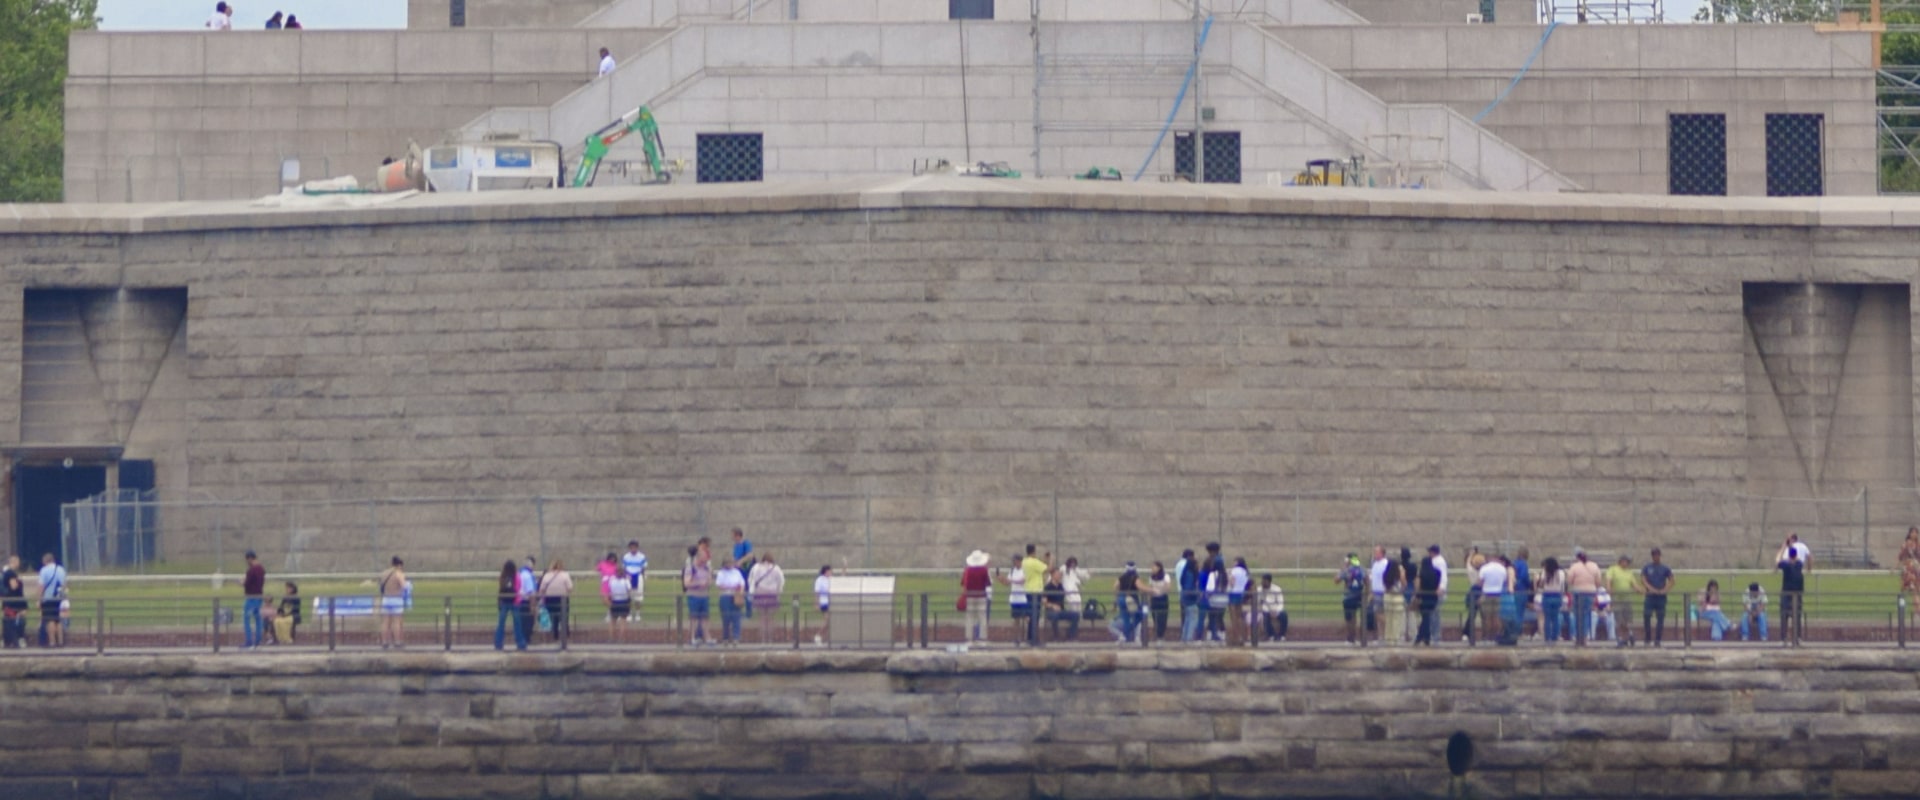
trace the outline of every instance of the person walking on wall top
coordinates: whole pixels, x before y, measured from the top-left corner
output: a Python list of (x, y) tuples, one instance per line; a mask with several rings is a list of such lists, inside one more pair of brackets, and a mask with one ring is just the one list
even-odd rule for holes
[(206, 21), (204, 27), (210, 30), (219, 31), (231, 31), (233, 8), (227, 3), (223, 1), (216, 3), (216, 11)]

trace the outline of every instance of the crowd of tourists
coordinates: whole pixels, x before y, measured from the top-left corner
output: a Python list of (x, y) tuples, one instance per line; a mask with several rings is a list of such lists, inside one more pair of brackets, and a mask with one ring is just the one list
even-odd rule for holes
[[(1551, 556), (1535, 564), (1524, 546), (1509, 555), (1466, 548), (1464, 588), (1437, 544), (1416, 559), (1410, 548), (1373, 547), (1370, 560), (1350, 552), (1332, 573), (1346, 643), (1430, 646), (1440, 642), (1449, 598), (1460, 596), (1460, 638), (1470, 644), (1613, 642), (1618, 647), (1667, 645), (1667, 622), (1704, 624), (1709, 640), (1770, 641), (1770, 622), (1778, 622), (1782, 641), (1798, 644), (1804, 633), (1806, 577), (1812, 567), (1813, 550), (1795, 535), (1788, 535), (1773, 559), (1779, 585), (1772, 597), (1758, 581), (1724, 590), (1712, 579), (1688, 602), (1675, 603), (1675, 574), (1657, 547), (1637, 569), (1626, 553), (1604, 567), (1581, 549), (1565, 564)], [(1285, 592), (1270, 573), (1255, 576), (1244, 558), (1226, 558), (1218, 543), (1209, 543), (1166, 564), (1126, 562), (1113, 578), (1099, 580), (1073, 556), (1059, 559), (1031, 544), (996, 571), (989, 553), (976, 550), (965, 558), (955, 605), (969, 643), (991, 640), (996, 593), (1004, 590), (1012, 640), (1029, 645), (1081, 640), (1081, 627), (1101, 622), (1115, 643), (1246, 645), (1254, 641), (1285, 642), (1291, 627)], [(782, 566), (735, 527), (730, 549), (717, 558), (706, 536), (689, 546), (678, 576), (680, 602), (690, 645), (738, 645), (748, 622), (757, 619), (758, 641), (774, 641), (788, 581)], [(527, 649), (542, 633), (557, 644), (571, 635), (576, 584), (562, 559), (552, 559), (544, 569), (532, 556), (500, 565), (494, 648)], [(31, 589), (16, 555), (0, 566), (0, 627), (5, 647), (64, 647), (73, 614), (66, 570), (54, 554), (45, 554)], [(299, 586), (288, 580), (276, 604), (268, 604), (266, 570), (254, 551), (247, 551), (240, 620), (244, 649), (295, 642), (303, 617)], [(637, 540), (596, 562), (603, 619), (610, 642), (641, 621), (649, 563)], [(405, 647), (404, 611), (411, 606), (412, 584), (396, 555), (359, 611), (376, 616), (382, 648)], [(1920, 608), (1920, 525), (1909, 529), (1897, 558), (1901, 593)], [(833, 567), (821, 566), (815, 576), (811, 601), (820, 622), (810, 631), (816, 644), (828, 639)], [(41, 611), (37, 635), (29, 637), (30, 601)]]

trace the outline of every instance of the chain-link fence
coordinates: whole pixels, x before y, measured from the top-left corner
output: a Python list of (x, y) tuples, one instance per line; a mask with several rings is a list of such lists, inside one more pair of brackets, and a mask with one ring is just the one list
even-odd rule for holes
[(1268, 568), (1315, 568), (1375, 545), (1420, 549), (1438, 543), (1451, 554), (1471, 545), (1493, 554), (1527, 547), (1536, 561), (1584, 549), (1599, 558), (1628, 553), (1641, 561), (1652, 547), (1664, 548), (1668, 562), (1684, 568), (1766, 568), (1789, 532), (1807, 541), (1823, 566), (1874, 568), (1892, 564), (1907, 525), (1920, 518), (1920, 491), (1865, 493), (1843, 498), (1790, 498), (1650, 487), (1595, 491), (1514, 487), (1101, 494), (1060, 492), (957, 495), (676, 493), (548, 497), (396, 499), (300, 503), (164, 501), (150, 494), (105, 496), (63, 506), (63, 553), (75, 572), (120, 571), (142, 573), (231, 570), (249, 549), (277, 572), (365, 572), (398, 554), (416, 571), (495, 570), (504, 559), (562, 559), (578, 568), (637, 541), (656, 567), (677, 568), (696, 539), (710, 536), (720, 557), (731, 555), (730, 531), (739, 527), (761, 553), (795, 569), (910, 569), (951, 567), (976, 548), (1004, 560), (1032, 544), (1041, 551), (1096, 567), (1174, 560), (1183, 549), (1219, 540), (1227, 552)]

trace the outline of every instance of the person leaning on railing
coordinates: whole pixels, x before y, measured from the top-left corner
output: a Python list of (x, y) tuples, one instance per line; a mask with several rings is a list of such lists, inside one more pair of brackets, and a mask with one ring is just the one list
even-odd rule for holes
[(1910, 618), (1920, 604), (1920, 525), (1909, 529), (1898, 557), (1898, 563), (1900, 567), (1902, 592), (1908, 596), (1908, 605), (1907, 612)]

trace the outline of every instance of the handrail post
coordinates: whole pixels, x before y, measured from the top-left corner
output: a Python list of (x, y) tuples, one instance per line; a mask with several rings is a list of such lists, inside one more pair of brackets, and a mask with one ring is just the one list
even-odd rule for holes
[(569, 649), (571, 630), (571, 621), (570, 596), (562, 598), (559, 617), (553, 621), (558, 635), (561, 652)]
[(920, 641), (921, 649), (926, 649), (929, 645), (928, 627), (929, 613), (929, 597), (927, 593), (921, 593)]
[(791, 601), (792, 607), (792, 648), (797, 651), (800, 647), (801, 623), (801, 604), (797, 597)]
[(220, 652), (220, 619), (221, 603), (220, 598), (217, 597), (212, 599), (212, 617), (211, 621), (212, 639), (212, 652), (216, 653)]
[(1901, 649), (1907, 648), (1909, 618), (1908, 599), (1904, 593), (1896, 596), (1896, 626), (1898, 645)]
[(106, 624), (104, 611), (105, 607), (105, 599), (96, 599), (95, 634), (96, 654), (104, 654), (105, 648), (105, 638)]
[(449, 652), (453, 649), (453, 601), (451, 596), (444, 599), (444, 649)]
[(336, 648), (337, 625), (336, 598), (329, 595), (327, 599), (327, 616), (328, 620), (327, 635), (327, 648), (329, 652), (334, 652)]

